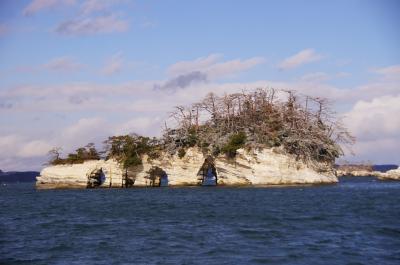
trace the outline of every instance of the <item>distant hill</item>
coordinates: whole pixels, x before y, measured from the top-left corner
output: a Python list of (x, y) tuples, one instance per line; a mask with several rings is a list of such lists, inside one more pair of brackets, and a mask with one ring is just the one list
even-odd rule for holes
[(0, 183), (3, 183), (8, 182), (6, 183), (15, 182), (34, 182), (39, 174), (40, 173), (35, 171), (17, 172), (13, 171), (11, 172), (4, 172), (0, 170)]
[(376, 171), (385, 172), (389, 170), (396, 169), (398, 168), (398, 165), (390, 164), (386, 164), (388, 165), (373, 165), (373, 170)]

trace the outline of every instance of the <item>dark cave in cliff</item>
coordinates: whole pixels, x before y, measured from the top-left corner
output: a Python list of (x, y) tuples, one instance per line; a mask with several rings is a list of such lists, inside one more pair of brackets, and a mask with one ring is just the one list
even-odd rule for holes
[(212, 156), (208, 156), (205, 160), (203, 164), (198, 173), (200, 184), (200, 185), (205, 186), (216, 186), (218, 182), (218, 179), (214, 160)]

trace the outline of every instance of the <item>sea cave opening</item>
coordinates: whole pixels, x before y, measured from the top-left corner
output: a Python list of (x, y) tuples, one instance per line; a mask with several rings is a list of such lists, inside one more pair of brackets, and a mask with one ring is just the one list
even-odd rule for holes
[(168, 174), (161, 168), (157, 166), (153, 166), (147, 173), (148, 173), (147, 179), (149, 180), (148, 185), (148, 186), (155, 187), (163, 187), (168, 186)]
[(134, 185), (136, 178), (135, 174), (133, 174), (127, 169), (125, 169), (125, 173), (123, 174), (122, 183), (122, 187), (128, 188), (132, 188)]
[(218, 182), (217, 172), (216, 169), (214, 160), (212, 156), (208, 156), (205, 160), (198, 173), (199, 178), (200, 182), (200, 185), (205, 186), (216, 186)]
[(102, 169), (100, 168), (101, 169), (96, 169), (89, 173), (88, 175), (87, 188), (95, 188), (100, 186), (105, 182), (106, 178), (106, 177)]

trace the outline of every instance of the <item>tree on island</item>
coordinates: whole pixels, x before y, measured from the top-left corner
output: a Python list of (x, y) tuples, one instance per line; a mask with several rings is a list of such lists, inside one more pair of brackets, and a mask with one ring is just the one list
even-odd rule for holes
[[(285, 152), (306, 163), (313, 162), (324, 162), (333, 166), (335, 159), (344, 154), (342, 146), (350, 146), (355, 140), (343, 125), (332, 110), (330, 102), (326, 99), (301, 95), (289, 90), (277, 90), (272, 89), (258, 89), (252, 92), (246, 92), (227, 94), (220, 96), (210, 93), (201, 101), (188, 106), (177, 106), (170, 116), (178, 124), (173, 128), (165, 127), (163, 136), (159, 139), (146, 137), (134, 134), (109, 137), (105, 142), (105, 159), (117, 159), (125, 169), (131, 168), (141, 165), (143, 155), (147, 154), (150, 159), (157, 158), (163, 151), (172, 154), (176, 154), (181, 158), (185, 157), (187, 148), (198, 146), (206, 154), (217, 156), (221, 153), (225, 154), (228, 158), (235, 158), (237, 149), (244, 148), (251, 150), (276, 147), (280, 148)], [(78, 148), (75, 153), (70, 154), (64, 159), (60, 158), (60, 149), (53, 149), (51, 164), (80, 163), (89, 159), (99, 159), (99, 154), (92, 143), (83, 148)]]
[(333, 112), (329, 101), (325, 99), (299, 95), (289, 90), (284, 91), (272, 89), (259, 89), (249, 93), (244, 92), (224, 95), (220, 97), (212, 93), (208, 94), (203, 100), (187, 107), (179, 106), (171, 113), (171, 117), (178, 123), (177, 128), (171, 129), (166, 128), (163, 140), (166, 144), (168, 150), (173, 154), (178, 147), (186, 147), (194, 145), (193, 141), (206, 152), (217, 154), (221, 151), (231, 157), (235, 155), (238, 148), (245, 147), (249, 149), (255, 149), (277, 147), (281, 147), (288, 153), (306, 162), (313, 161), (334, 163), (335, 159), (344, 154), (341, 145), (349, 146), (353, 143), (354, 139)]
[(59, 147), (56, 147), (50, 150), (48, 154), (49, 154), (50, 158), (49, 164), (53, 165), (68, 164), (74, 164), (83, 163), (84, 161), (93, 160), (98, 160), (101, 158), (99, 153), (95, 147), (94, 143), (90, 143), (85, 146), (86, 147), (81, 147), (77, 149), (74, 153), (69, 153), (66, 158), (61, 158), (61, 150), (63, 150)]
[(137, 166), (142, 164), (141, 155), (148, 154), (151, 158), (156, 158), (158, 154), (157, 150), (159, 146), (159, 140), (155, 138), (144, 137), (137, 134), (129, 134), (131, 135), (115, 136), (111, 136), (104, 142), (105, 146), (106, 159), (114, 158), (115, 159), (122, 163), (124, 168), (128, 168)]

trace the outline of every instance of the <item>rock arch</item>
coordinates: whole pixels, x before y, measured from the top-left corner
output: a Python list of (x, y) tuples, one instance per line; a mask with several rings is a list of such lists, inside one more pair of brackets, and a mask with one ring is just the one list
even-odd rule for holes
[(149, 181), (148, 180), (147, 186), (156, 187), (161, 187), (168, 186), (168, 174), (161, 168), (157, 166), (152, 166), (147, 172), (148, 175), (146, 177)]
[(197, 175), (200, 182), (199, 184), (203, 186), (216, 186), (218, 183), (218, 177), (214, 159), (212, 156), (207, 156)]
[(99, 187), (104, 183), (106, 179), (106, 175), (104, 173), (102, 168), (97, 168), (93, 170), (87, 175), (87, 188), (95, 188)]
[(129, 169), (125, 169), (125, 172), (123, 174), (121, 183), (123, 188), (132, 188), (134, 186), (136, 178), (136, 176), (132, 174), (132, 173), (127, 170)]

